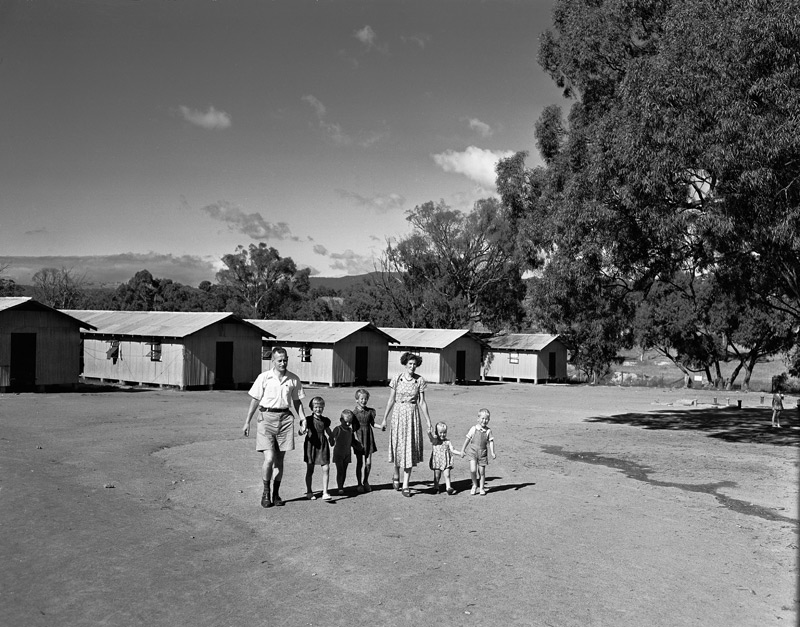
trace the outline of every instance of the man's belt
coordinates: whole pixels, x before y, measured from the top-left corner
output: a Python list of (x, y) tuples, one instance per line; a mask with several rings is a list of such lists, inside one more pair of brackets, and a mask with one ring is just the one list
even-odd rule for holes
[(259, 407), (260, 411), (265, 412), (263, 411), (274, 413), (284, 413), (289, 411), (289, 408), (271, 408)]

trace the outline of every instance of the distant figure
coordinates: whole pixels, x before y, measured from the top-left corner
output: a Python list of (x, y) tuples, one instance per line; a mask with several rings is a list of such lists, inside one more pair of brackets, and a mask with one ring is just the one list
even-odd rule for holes
[(781, 427), (780, 422), (780, 415), (783, 409), (783, 394), (781, 394), (779, 389), (777, 389), (773, 395), (772, 400), (772, 422), (771, 426), (776, 427)]
[(304, 446), (304, 460), (307, 465), (306, 475), (307, 499), (316, 500), (312, 488), (312, 482), (315, 465), (321, 466), (323, 483), (322, 500), (331, 500), (329, 492), (329, 475), (330, 453), (329, 439), (333, 436), (330, 428), (331, 420), (324, 416), (325, 402), (321, 397), (313, 397), (309, 404), (312, 414), (308, 421), (308, 426)]
[[(356, 405), (353, 411), (355, 415), (354, 435), (362, 448), (354, 450), (356, 457), (356, 469), (357, 491), (362, 492), (370, 492), (369, 476), (371, 471), (372, 454), (377, 451), (373, 430), (375, 423), (376, 413), (374, 409), (367, 406), (370, 396), (368, 390), (360, 389), (355, 392)], [(362, 467), (363, 469), (363, 483), (362, 480)]]
[(488, 426), (490, 419), (490, 413), (488, 409), (483, 408), (478, 411), (478, 423), (471, 428), (467, 435), (462, 452), (470, 461), (470, 470), (472, 482), (471, 494), (475, 496), (478, 492), (481, 496), (486, 495), (485, 482), (486, 465), (488, 464), (488, 452), (491, 452), (492, 458), (495, 459), (494, 440), (492, 433)]
[(400, 362), (406, 370), (390, 381), (390, 391), (381, 428), (385, 429), (388, 417), (391, 416), (389, 461), (394, 467), (392, 480), (395, 490), (401, 490), (400, 477), (400, 468), (403, 468), (402, 493), (406, 498), (411, 496), (409, 485), (412, 468), (423, 460), (423, 437), (421, 417), (426, 418), (428, 434), (432, 431), (431, 422), (425, 397), (427, 381), (415, 372), (422, 362), (422, 357), (405, 351), (400, 358)]
[(342, 411), (340, 418), (340, 424), (333, 431), (330, 440), (333, 450), (332, 457), (337, 470), (337, 477), (338, 495), (344, 494), (344, 485), (346, 478), (347, 467), (351, 461), (351, 449), (359, 449), (360, 451), (361, 446), (355, 438), (353, 430), (353, 424), (355, 420), (355, 414), (350, 410), (347, 409)]
[(435, 426), (435, 433), (428, 433), (432, 446), (432, 450), (429, 465), (434, 474), (434, 493), (438, 494), (440, 491), (440, 483), (441, 475), (444, 474), (446, 485), (446, 491), (448, 495), (452, 495), (456, 493), (451, 484), (452, 455), (457, 454), (463, 457), (463, 452), (455, 449), (447, 436), (447, 425), (443, 422), (438, 422)]
[(261, 499), (261, 506), (266, 508), (285, 505), (279, 494), (283, 471), (285, 452), (295, 448), (294, 435), (294, 418), (292, 407), (300, 419), (300, 432), (304, 434), (306, 418), (301, 400), (305, 397), (301, 381), (296, 375), (287, 369), (288, 357), (286, 350), (281, 347), (273, 347), (272, 352), (272, 368), (261, 373), (256, 379), (248, 393), (251, 400), (243, 430), (244, 437), (249, 437), (251, 420), (258, 409), (259, 413), (257, 424), (257, 451), (264, 453), (264, 462), (262, 468), (263, 491)]

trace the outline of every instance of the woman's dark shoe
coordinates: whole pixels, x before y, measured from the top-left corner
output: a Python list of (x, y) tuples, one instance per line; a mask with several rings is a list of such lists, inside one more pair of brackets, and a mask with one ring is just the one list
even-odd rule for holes
[(449, 495), (453, 495), (457, 492), (456, 491), (455, 489), (451, 487), (452, 488), (447, 488), (447, 494)]
[(392, 482), (393, 488), (398, 491), (402, 490), (401, 489), (401, 486), (399, 480), (394, 480), (393, 478)]
[(410, 497), (411, 496), (410, 489), (403, 489), (402, 492), (403, 496), (408, 497)]

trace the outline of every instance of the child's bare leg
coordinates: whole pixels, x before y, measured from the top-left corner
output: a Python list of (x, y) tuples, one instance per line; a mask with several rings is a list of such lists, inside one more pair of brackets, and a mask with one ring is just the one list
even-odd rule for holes
[(434, 488), (436, 493), (438, 493), (440, 488), (441, 470), (437, 469), (434, 469), (433, 473), (434, 477)]
[(485, 476), (486, 466), (479, 466), (478, 470), (479, 478), (479, 488), (482, 493), (485, 492)]
[(372, 457), (371, 453), (364, 456), (363, 475), (363, 483), (365, 487), (369, 485), (369, 477), (371, 470), (371, 457)]
[(329, 478), (330, 480), (329, 463), (322, 466), (323, 490), (323, 497), (329, 495)]
[(470, 472), (472, 483), (473, 495), (478, 488), (478, 481), (477, 476), (478, 468), (476, 460), (470, 460)]
[(447, 490), (451, 490), (452, 489), (451, 482), (451, 472), (450, 468), (446, 468), (444, 471), (444, 475), (446, 484), (446, 488)]
[(307, 463), (307, 467), (305, 480), (307, 489), (307, 493), (312, 493), (312, 482), (314, 470), (314, 463)]
[(358, 487), (362, 485), (362, 475), (363, 459), (363, 455), (356, 454), (356, 460), (355, 473)]

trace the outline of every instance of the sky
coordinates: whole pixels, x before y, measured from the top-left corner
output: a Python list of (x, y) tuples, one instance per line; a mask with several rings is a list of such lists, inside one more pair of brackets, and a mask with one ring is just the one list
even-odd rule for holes
[(7, 266), (3, 275), (25, 285), (41, 267), (65, 267), (94, 285), (127, 282), (139, 269), (192, 286), (214, 278), (224, 255), (262, 241), (320, 277), (371, 272), (388, 241), (408, 235), (407, 212), (427, 201), (440, 201), (466, 213), (477, 200), (495, 195), (494, 166), (499, 158), (528, 150), (528, 165), (540, 163), (532, 130), (545, 106), (564, 103), (558, 88), (537, 64), (538, 37), (551, 23), (552, 0), (25, 0), (0, 1), (0, 267)]

